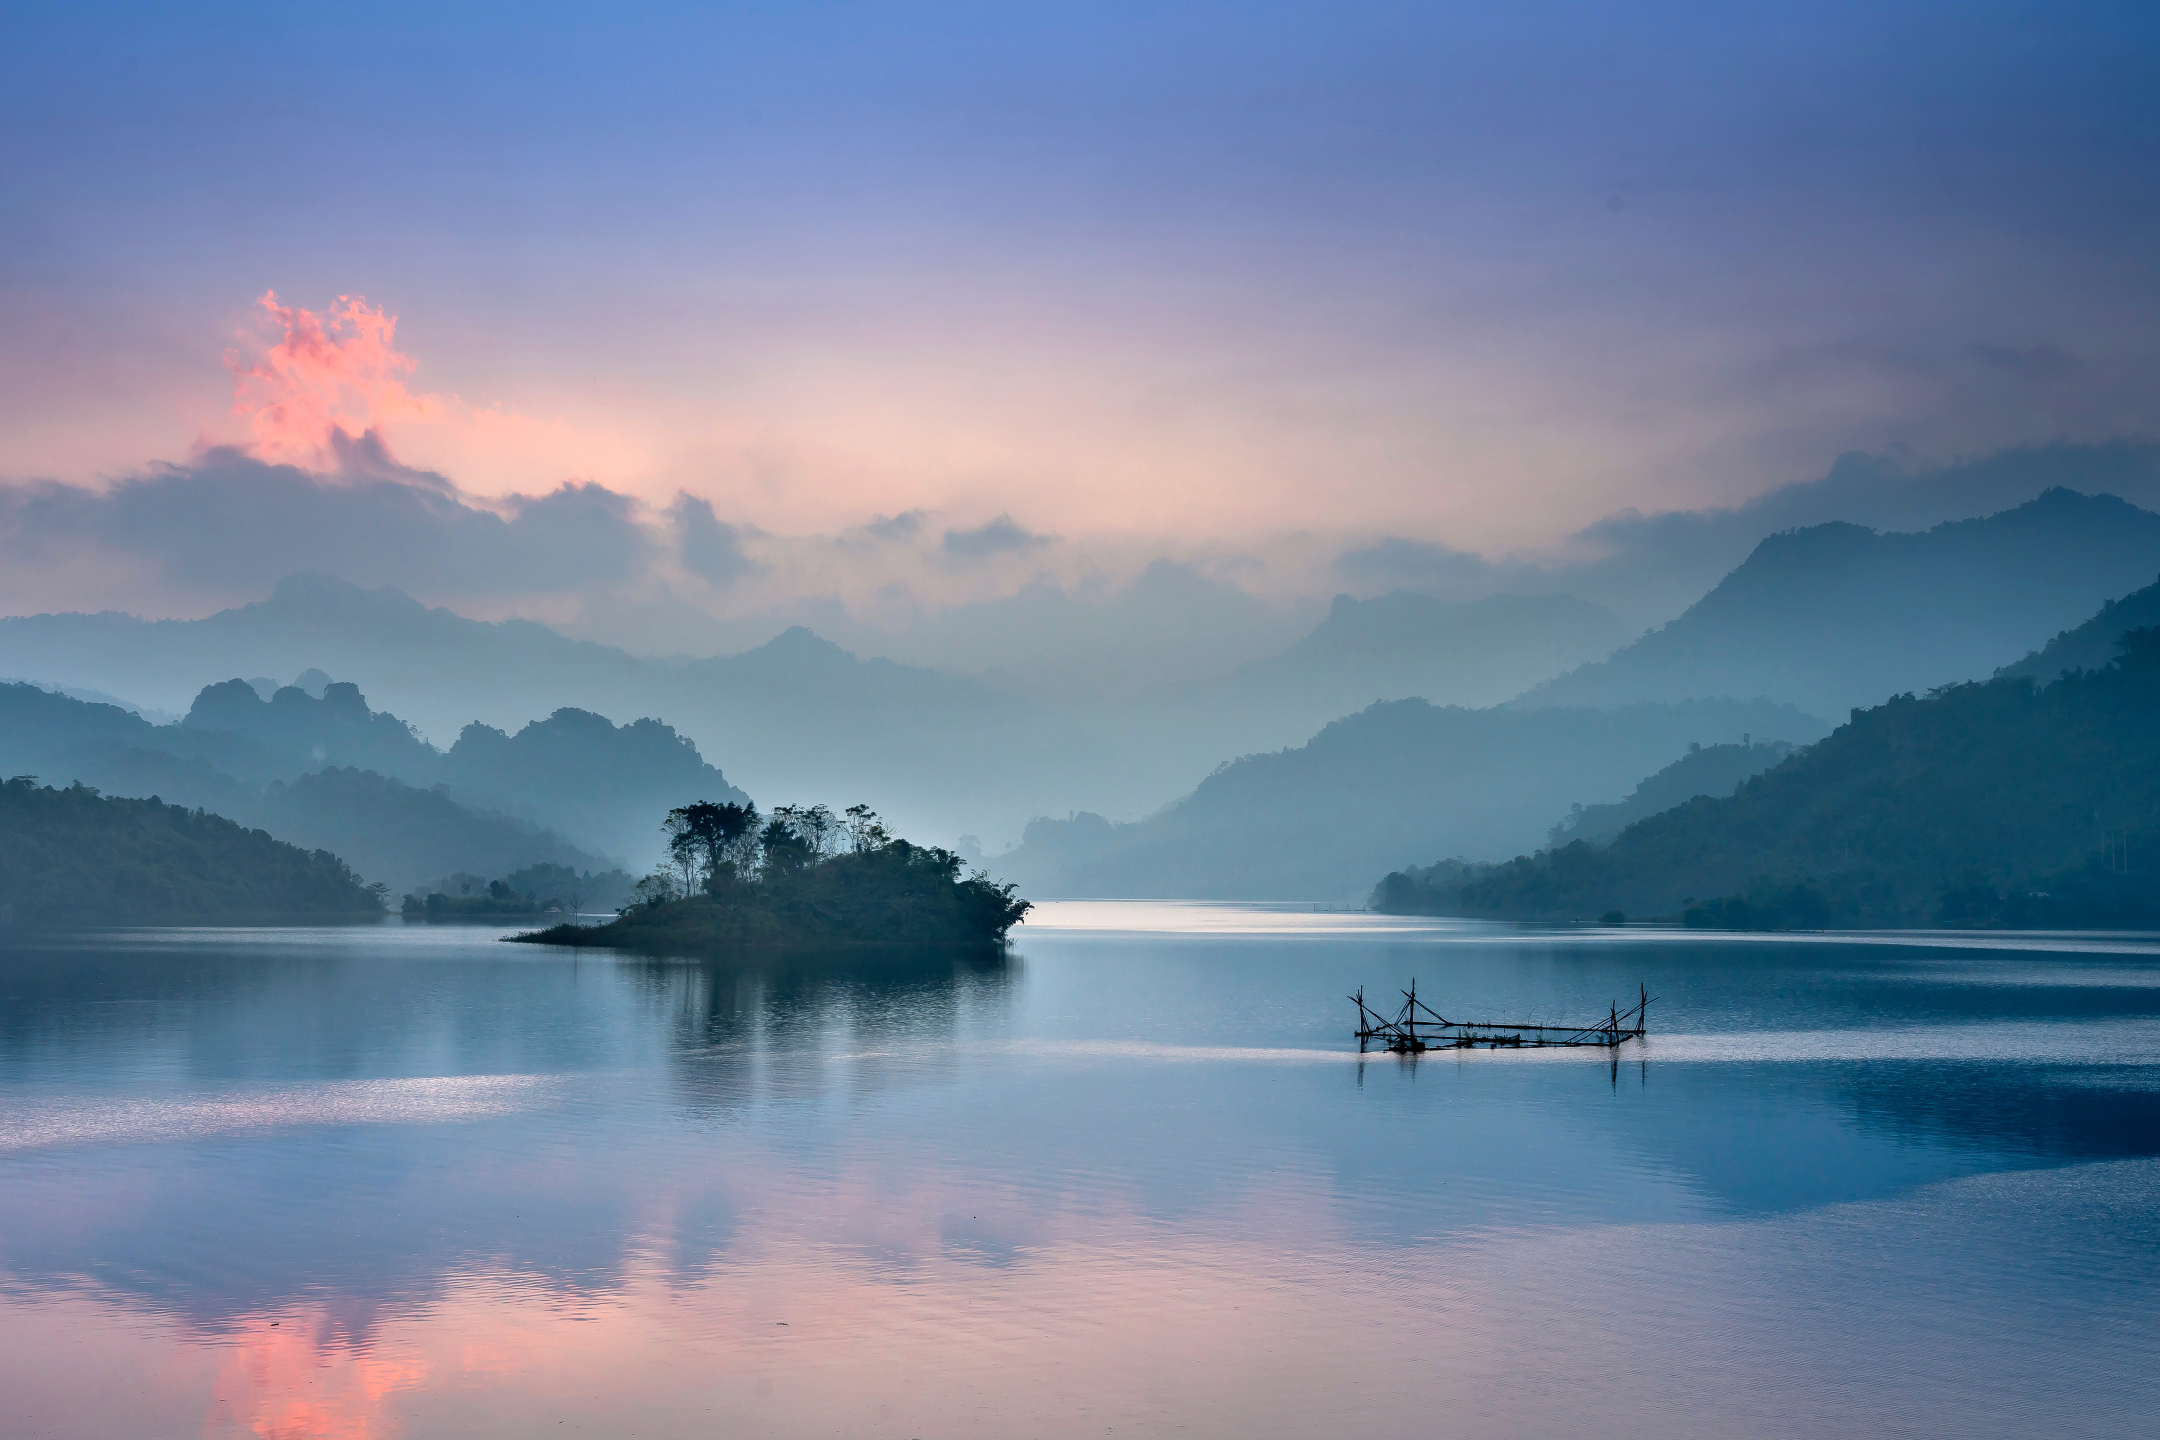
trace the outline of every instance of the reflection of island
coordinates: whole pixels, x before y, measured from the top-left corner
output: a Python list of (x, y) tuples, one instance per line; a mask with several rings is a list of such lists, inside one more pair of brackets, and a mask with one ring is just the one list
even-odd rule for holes
[(640, 881), (637, 899), (614, 921), (598, 927), (564, 925), (516, 938), (538, 943), (700, 953), (829, 945), (995, 946), (1032, 907), (1014, 895), (1015, 886), (964, 874), (956, 853), (891, 837), (873, 812), (858, 804), (838, 818), (825, 807), (782, 806), (762, 820), (754, 805), (699, 803), (671, 810), (666, 824), (673, 866)]

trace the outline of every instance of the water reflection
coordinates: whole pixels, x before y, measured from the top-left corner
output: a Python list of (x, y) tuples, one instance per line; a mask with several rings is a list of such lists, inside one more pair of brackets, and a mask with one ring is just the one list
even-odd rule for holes
[(625, 959), (620, 972), (637, 990), (644, 1015), (668, 1038), (672, 1072), (684, 1104), (693, 1112), (717, 1112), (765, 1101), (813, 1099), (837, 1082), (860, 1094), (886, 1085), (936, 1078), (967, 1029), (1000, 1028), (1009, 1017), (1019, 962), (1008, 950), (898, 950), (804, 953), (723, 961)]
[[(2153, 947), (2039, 952), (1516, 932), (1207, 906), (1053, 912), (1012, 958), (818, 956), (731, 966), (536, 952), (469, 931), (150, 933), (62, 939), (0, 953), (0, 1394), (53, 1433), (522, 1434), (569, 1427), (660, 1434), (1172, 1431), (1300, 1435), (1356, 1415), (1383, 1433), (1428, 1423), (1437, 1405), (1463, 1433), (1546, 1432), (1633, 1414), (1655, 1432), (2080, 1429), (2154, 1399), (2144, 1288), (2160, 1278), (2160, 990)], [(1586, 1014), (1643, 980), (1671, 1003), (1648, 1044), (1606, 1054), (1355, 1057), (1341, 992), (1415, 976), (1463, 1005)], [(1527, 1414), (1482, 1398), (1526, 1386), (1540, 1397)], [(1942, 1375), (2011, 1377), (1956, 1394)]]

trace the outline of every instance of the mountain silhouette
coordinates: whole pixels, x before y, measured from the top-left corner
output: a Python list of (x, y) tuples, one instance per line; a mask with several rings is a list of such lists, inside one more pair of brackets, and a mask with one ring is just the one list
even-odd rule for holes
[(2120, 652), (2122, 637), (2131, 630), (2160, 626), (2160, 581), (2104, 604), (2099, 612), (2083, 623), (2059, 634), (2042, 648), (1997, 672), (2003, 678), (2025, 677), (2047, 684), (2067, 671), (2099, 669), (2111, 663)]
[(1804, 742), (1825, 733), (1825, 723), (1773, 703), (1708, 700), (1612, 709), (1472, 710), (1413, 699), (1380, 703), (1329, 725), (1304, 746), (1240, 759), (1217, 769), (1184, 798), (1142, 821), (1115, 825), (1092, 813), (1032, 823), (1021, 846), (990, 861), (992, 872), (1038, 897), (1352, 898), (1403, 858), (1373, 868), (1372, 857), (1456, 854), (1489, 859), (1529, 851), (1542, 842), (1552, 818), (1577, 801), (1618, 799), (1640, 779), (1685, 754), (1690, 743), (1763, 736)]
[(2088, 496), (2057, 487), (2012, 510), (1901, 535), (1837, 522), (1774, 535), (1682, 616), (1601, 662), (1584, 666), (1525, 692), (1519, 705), (1613, 705), (1714, 695), (1763, 696), (1833, 717), (1897, 694), (1983, 677), (2160, 571), (2160, 517), (2111, 496)]

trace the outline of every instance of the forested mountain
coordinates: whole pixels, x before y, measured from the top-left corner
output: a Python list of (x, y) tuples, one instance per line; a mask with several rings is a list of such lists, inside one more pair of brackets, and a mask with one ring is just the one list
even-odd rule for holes
[(1684, 615), (1598, 664), (1584, 666), (1524, 694), (1522, 705), (1607, 705), (1711, 695), (1764, 696), (1832, 717), (1907, 692), (1983, 677), (2160, 572), (2160, 517), (2110, 496), (2088, 496), (2058, 488), (2012, 510), (1910, 534), (1882, 534), (1849, 524), (1827, 524), (1772, 536)]
[(326, 684), (318, 699), (296, 685), (280, 688), (266, 701), (248, 681), (233, 679), (203, 688), (182, 723), (192, 730), (245, 736), (298, 764), (324, 764), (368, 769), (422, 784), (433, 783), (438, 754), (405, 723), (389, 713), (371, 711), (358, 686), (348, 682)]
[(1374, 875), (1416, 856), (1438, 853), (1488, 857), (1529, 851), (1572, 802), (1620, 797), (1639, 779), (1686, 753), (1690, 742), (1734, 740), (1750, 735), (1806, 741), (1824, 733), (1824, 723), (1770, 702), (1703, 701), (1616, 709), (1473, 710), (1406, 700), (1378, 704), (1329, 725), (1303, 747), (1240, 759), (1217, 770), (1184, 799), (1139, 823), (1114, 825), (1091, 813), (1030, 824), (1024, 845), (991, 861), (992, 871), (1034, 896), (1169, 896), (1339, 899), (1363, 893)]
[(1682, 758), (1643, 780), (1623, 801), (1579, 807), (1551, 831), (1547, 842), (1554, 848), (1580, 839), (1602, 844), (1630, 825), (1701, 795), (1730, 795), (1740, 783), (1786, 759), (1796, 748), (1790, 741), (1776, 740), (1740, 744), (1692, 745)]
[(618, 727), (603, 716), (566, 707), (511, 734), (479, 723), (468, 725), (447, 753), (436, 750), (393, 714), (371, 711), (357, 684), (329, 683), (316, 698), (294, 685), (278, 689), (267, 702), (248, 681), (233, 680), (204, 688), (184, 723), (193, 731), (237, 733), (280, 757), (282, 769), (264, 778), (288, 778), (320, 766), (362, 768), (424, 788), (442, 786), (460, 803), (519, 817), (573, 836), (588, 847), (645, 864), (658, 857), (659, 843), (650, 818), (689, 797), (746, 804), (749, 798), (702, 758), (695, 744), (662, 722), (648, 718)]
[(286, 844), (224, 818), (154, 801), (101, 797), (92, 789), (43, 787), (19, 776), (0, 784), (0, 918), (15, 924), (207, 924), (251, 921), (365, 919), (382, 914), (382, 901), (335, 855)]
[(1854, 715), (1848, 724), (1723, 798), (1698, 798), (1626, 828), (1605, 848), (1582, 842), (1482, 871), (1390, 876), (1377, 893), (1390, 908), (1441, 908), (1469, 915), (1530, 918), (1684, 914), (1692, 923), (1754, 926), (1945, 923), (2152, 924), (2160, 913), (2160, 629), (2130, 631), (2124, 654), (2105, 668), (2070, 673), (2043, 689), (2024, 676), (1963, 684), (1920, 698), (1907, 695)]
[(2060, 633), (2043, 648), (1996, 672), (2004, 678), (2026, 677), (2047, 684), (2068, 670), (2098, 669), (2112, 662), (2121, 647), (2121, 639), (2129, 630), (2160, 626), (2160, 581), (2105, 604), (2099, 613), (2072, 629)]
[(176, 806), (210, 811), (300, 845), (334, 851), (369, 880), (384, 882), (399, 892), (432, 876), (460, 870), (498, 874), (534, 863), (557, 863), (605, 870), (606, 862), (529, 821), (457, 804), (450, 796), (369, 772), (334, 767), (327, 770), (248, 736), (187, 725), (155, 726), (117, 707), (73, 700), (27, 685), (0, 685), (0, 771), (62, 783), (83, 783), (114, 795), (159, 798)]

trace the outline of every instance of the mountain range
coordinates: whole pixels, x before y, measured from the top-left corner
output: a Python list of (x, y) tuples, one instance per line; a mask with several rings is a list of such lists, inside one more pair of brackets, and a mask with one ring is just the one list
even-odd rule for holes
[(369, 880), (401, 890), (452, 872), (494, 877), (537, 863), (604, 871), (621, 854), (642, 865), (659, 858), (661, 817), (687, 799), (748, 800), (669, 727), (650, 720), (618, 728), (600, 716), (565, 710), (512, 734), (471, 726), (449, 753), (437, 752), (389, 714), (372, 711), (355, 685), (331, 683), (320, 698), (288, 686), (264, 701), (243, 681), (205, 687), (183, 723), (159, 726), (115, 706), (86, 702), (23, 684), (0, 685), (0, 770), (209, 810), (308, 849), (333, 850)]
[[(1571, 804), (1608, 805), (1683, 756), (1687, 742), (1734, 743), (1741, 733), (1803, 741), (1854, 706), (1993, 673), (2160, 573), (2160, 518), (2118, 499), (2055, 488), (2005, 512), (1903, 535), (1832, 523), (1774, 535), (1675, 621), (1633, 642), (1612, 612), (1568, 595), (1497, 595), (1465, 603), (1404, 589), (1367, 599), (1339, 596), (1309, 635), (1224, 677), (1049, 702), (1018, 697), (984, 681), (854, 654), (798, 626), (745, 653), (701, 659), (646, 659), (519, 620), (482, 621), (315, 574), (289, 577), (268, 599), (196, 620), (146, 620), (114, 613), (0, 619), (0, 671), (187, 714), (192, 739), (161, 737), (156, 762), (102, 755), (97, 783), (189, 762), (256, 789), (328, 768), (365, 771), (555, 832), (572, 848), (642, 864), (654, 851), (653, 817), (686, 800), (752, 793), (762, 802), (870, 803), (903, 832), (966, 847), (973, 834), (1025, 839), (999, 863), (1034, 887), (1162, 885), (1112, 860), (1166, 826), (1198, 825), (1200, 781), (1235, 756), (1242, 777), (1274, 753), (1336, 754), (1330, 721), (1387, 748), (1391, 731), (1364, 718), (1373, 702), (1429, 701), (1440, 737), (1426, 760), (1389, 750), (1377, 769), (1449, 812), (1398, 837), (1488, 859), (1533, 848)], [(1657, 746), (1613, 748), (1604, 722), (1576, 717), (1547, 737), (1555, 753), (1587, 745), (1584, 764), (1556, 760), (1545, 775), (1479, 706), (1591, 713), (1710, 699), (1765, 703), (1780, 720), (1659, 729)], [(1202, 824), (1169, 872), (1245, 894), (1278, 882), (1326, 896), (1366, 878), (1323, 866), (1295, 877), (1270, 860), (1238, 879), (1242, 841)], [(306, 671), (308, 687), (280, 688), (259, 678)], [(1201, 830), (1226, 847), (1216, 860), (1197, 859)], [(1315, 847), (1345, 844), (1333, 831), (1312, 831)], [(428, 874), (480, 868), (451, 860)]]
[(1091, 812), (1030, 824), (1021, 846), (990, 861), (992, 872), (1031, 895), (1346, 900), (1362, 895), (1377, 874), (1432, 854), (1507, 855), (1536, 849), (1554, 818), (1585, 797), (1617, 796), (1700, 741), (1813, 740), (1828, 726), (1795, 710), (1763, 701), (1706, 700), (1615, 708), (1465, 709), (1411, 699), (1380, 703), (1330, 724), (1304, 746), (1242, 758), (1219, 768), (1183, 799), (1142, 821), (1117, 825)]
[(1762, 696), (1830, 717), (1892, 696), (1985, 676), (2160, 572), (2160, 517), (2109, 495), (2088, 496), (2058, 487), (2008, 511), (1900, 535), (1836, 522), (1773, 535), (1683, 615), (1609, 657), (1531, 688), (1516, 703), (1523, 705), (1613, 705), (1711, 695)]
[(2112, 925), (2160, 923), (2160, 873), (2149, 861), (2160, 827), (2160, 756), (2153, 721), (2160, 708), (2160, 629), (2128, 631), (2113, 663), (2071, 671), (2043, 688), (2024, 675), (1963, 684), (1855, 712), (1847, 725), (1720, 798), (1699, 797), (1628, 826), (1606, 847), (1583, 841), (1500, 866), (1390, 875), (1377, 893), (1385, 906), (1504, 918), (1683, 914), (1690, 924), (1788, 929), (1861, 924)]
[[(185, 711), (205, 682), (313, 670), (357, 686), (425, 737), (464, 736), (475, 722), (509, 734), (566, 706), (597, 714), (661, 716), (765, 801), (868, 802), (909, 834), (954, 838), (966, 831), (1016, 835), (1030, 818), (1084, 803), (1118, 813), (1142, 812), (1230, 755), (1304, 741), (1329, 720), (1378, 699), (1422, 695), (1485, 704), (1626, 638), (1610, 613), (1563, 596), (1450, 603), (1406, 592), (1366, 602), (1340, 598), (1321, 628), (1280, 656), (1223, 680), (1157, 688), (1139, 696), (1051, 705), (1016, 697), (978, 680), (851, 653), (799, 626), (743, 654), (691, 660), (641, 658), (607, 646), (567, 639), (532, 621), (474, 621), (390, 590), (366, 590), (317, 574), (282, 581), (268, 599), (192, 621), (151, 621), (114, 613), (0, 618), (0, 666), (50, 687), (96, 687), (143, 704)], [(431, 784), (427, 775), (370, 751), (340, 760)], [(546, 822), (617, 846), (584, 817), (556, 812)], [(237, 690), (221, 723), (257, 733)], [(400, 752), (411, 747), (385, 730), (376, 741)]]

